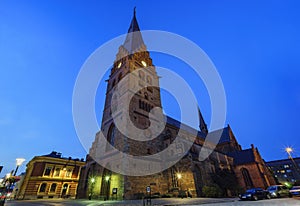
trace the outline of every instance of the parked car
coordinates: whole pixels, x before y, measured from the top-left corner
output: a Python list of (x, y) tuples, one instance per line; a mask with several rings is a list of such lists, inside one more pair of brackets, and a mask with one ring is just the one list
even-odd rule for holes
[(267, 189), (269, 192), (272, 198), (273, 197), (275, 198), (280, 197), (288, 197), (290, 195), (290, 191), (289, 190), (286, 186), (282, 185), (271, 185), (273, 186), (269, 186)]
[(290, 192), (290, 196), (299, 196), (300, 194), (300, 186), (294, 186), (288, 191)]
[(270, 193), (266, 190), (264, 190), (260, 188), (251, 188), (253, 189), (248, 189), (244, 194), (240, 194), (239, 197), (242, 200), (255, 200), (255, 201), (259, 199), (270, 199), (271, 197)]

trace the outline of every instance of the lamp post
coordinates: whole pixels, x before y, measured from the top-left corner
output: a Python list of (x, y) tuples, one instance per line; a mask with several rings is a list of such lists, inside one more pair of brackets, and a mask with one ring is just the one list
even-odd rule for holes
[(15, 177), (19, 168), (25, 160), (24, 158), (16, 158), (16, 168), (12, 176), (13, 179), (9, 179), (9, 187), (7, 191), (10, 192), (12, 186), (15, 182), (15, 180), (14, 175)]
[(21, 164), (26, 160), (23, 158), (16, 158), (16, 169), (13, 176), (16, 176), (19, 166), (23, 165)]
[(294, 160), (291, 154), (293, 152), (293, 148), (291, 147), (286, 147), (285, 150), (287, 153), (290, 160), (291, 158), (292, 163), (293, 163), (298, 174), (300, 177), (300, 172), (299, 168), (297, 164)]

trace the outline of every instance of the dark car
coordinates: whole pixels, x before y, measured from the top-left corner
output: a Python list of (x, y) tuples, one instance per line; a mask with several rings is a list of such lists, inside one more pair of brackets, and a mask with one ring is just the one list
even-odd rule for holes
[(288, 197), (290, 195), (290, 191), (289, 190), (286, 186), (282, 185), (272, 185), (274, 186), (269, 186), (267, 189), (269, 192), (271, 196), (272, 197), (276, 198), (277, 197)]
[(260, 188), (251, 188), (253, 189), (248, 189), (244, 194), (240, 194), (239, 197), (242, 200), (255, 200), (255, 201), (259, 199), (270, 199), (271, 197), (270, 193), (267, 191)]
[(300, 194), (300, 186), (293, 186), (289, 191), (291, 196), (299, 196)]

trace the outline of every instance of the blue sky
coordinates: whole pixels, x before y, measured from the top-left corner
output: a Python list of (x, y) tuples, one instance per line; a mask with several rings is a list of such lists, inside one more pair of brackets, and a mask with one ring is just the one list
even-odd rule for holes
[[(64, 156), (85, 157), (86, 153), (77, 137), (72, 120), (72, 92), (77, 75), (83, 63), (92, 52), (107, 41), (126, 32), (132, 17), (133, 6), (137, 6), (137, 17), (141, 30), (162, 30), (176, 33), (190, 39), (201, 47), (208, 55), (214, 63), (223, 81), (227, 99), (227, 118), (226, 123), (230, 124), (236, 137), (243, 148), (248, 148), (252, 142), (258, 148), (265, 160), (272, 160), (286, 157), (284, 146), (293, 146), (295, 150), (294, 156), (300, 156), (300, 145), (298, 132), (300, 111), (300, 57), (300, 23), (299, 12), (300, 6), (298, 1), (95, 1), (60, 1), (56, 0), (42, 1), (25, 1), (3, 0), (0, 4), (0, 126), (1, 154), (0, 165), (4, 165), (3, 175), (15, 168), (15, 158), (24, 157), (28, 162), (33, 156), (46, 154), (54, 150), (62, 152)], [(187, 80), (195, 89), (199, 88), (200, 95), (198, 99), (204, 116), (209, 123), (210, 117), (210, 103), (202, 83), (187, 74)], [(159, 58), (158, 54), (152, 54), (154, 65), (170, 67), (180, 74), (185, 74), (185, 65), (179, 62), (166, 61), (167, 57)], [(100, 120), (103, 106), (105, 84), (101, 84), (98, 92), (96, 109)], [(167, 96), (162, 100), (165, 107), (165, 111), (172, 116), (172, 107), (167, 108)], [(24, 164), (19, 171), (26, 170)]]

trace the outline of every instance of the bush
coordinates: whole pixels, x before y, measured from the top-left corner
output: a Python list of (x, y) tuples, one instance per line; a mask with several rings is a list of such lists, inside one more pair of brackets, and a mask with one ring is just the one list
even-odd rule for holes
[(169, 198), (173, 197), (173, 194), (172, 194), (166, 193), (168, 194), (164, 194), (160, 197), (165, 198)]
[(134, 199), (143, 199), (145, 197), (144, 193), (136, 193), (132, 196), (134, 196)]
[(209, 186), (205, 186), (202, 188), (202, 192), (205, 197), (221, 197), (222, 193), (222, 192), (219, 186), (217, 185), (213, 185)]

